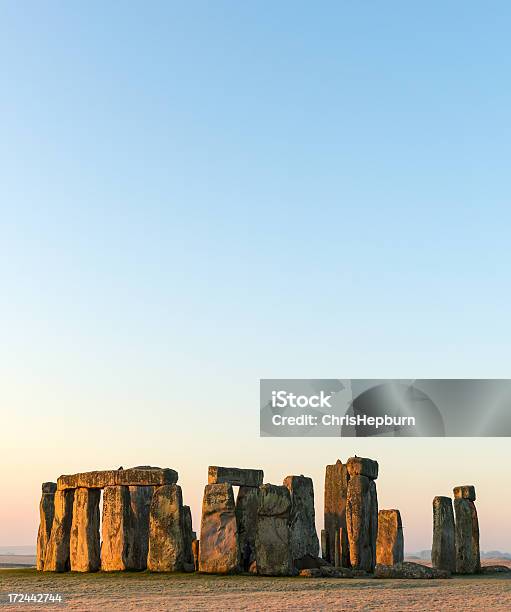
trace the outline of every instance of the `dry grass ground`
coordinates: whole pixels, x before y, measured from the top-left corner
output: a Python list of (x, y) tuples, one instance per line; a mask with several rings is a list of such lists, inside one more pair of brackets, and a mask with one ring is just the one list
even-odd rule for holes
[[(310, 579), (302, 578), (268, 578), (253, 576), (210, 576), (195, 574), (106, 573), (88, 574), (41, 574), (32, 569), (0, 570), (0, 611), (39, 610), (117, 611), (218, 610), (287, 610), (392, 611), (412, 610), (417, 611), (478, 610), (511, 611), (511, 575), (457, 577), (447, 580)], [(8, 593), (61, 593), (66, 601), (60, 605), (6, 604)]]

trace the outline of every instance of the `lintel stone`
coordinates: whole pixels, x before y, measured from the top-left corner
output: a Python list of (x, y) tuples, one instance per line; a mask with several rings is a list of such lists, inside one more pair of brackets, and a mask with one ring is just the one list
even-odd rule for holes
[(353, 477), (357, 475), (361, 475), (374, 480), (378, 477), (378, 462), (374, 460), (368, 458), (356, 457), (350, 457), (347, 462), (347, 470), (350, 477)]
[(167, 468), (149, 467), (145, 466), (126, 469), (85, 472), (71, 475), (63, 475), (58, 478), (57, 485), (58, 490), (74, 489), (79, 488), (104, 488), (110, 486), (159, 486), (169, 484), (175, 484), (178, 479), (178, 474), (175, 470)]
[(458, 486), (453, 489), (454, 497), (457, 498), (462, 498), (467, 499), (471, 501), (476, 501), (476, 496), (475, 487), (472, 485), (465, 485), (461, 486)]
[(208, 469), (208, 484), (217, 484), (226, 483), (235, 486), (259, 487), (263, 482), (264, 475), (263, 470), (235, 468), (231, 467), (209, 466)]

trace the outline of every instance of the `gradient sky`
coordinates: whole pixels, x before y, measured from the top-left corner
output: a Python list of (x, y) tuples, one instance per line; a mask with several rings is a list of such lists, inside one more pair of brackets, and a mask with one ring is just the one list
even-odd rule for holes
[(276, 482), (292, 472), (314, 476), (317, 506), (321, 512), (324, 465), (354, 453), (380, 460), (379, 506), (402, 509), (407, 550), (431, 547), (431, 499), (458, 484), (477, 484), (482, 548), (511, 549), (509, 525), (509, 445), (506, 440), (408, 440), (260, 439), (258, 433), (258, 378), (344, 378), (509, 377), (511, 276), (509, 264), (511, 109), (510, 5), (506, 2), (322, 2), (249, 2), (11, 2), (0, 2), (0, 279), (0, 365), (2, 391), (0, 545), (34, 544), (41, 482), (80, 470), (147, 464), (175, 467), (197, 523), (208, 463), (265, 468), (266, 480)]

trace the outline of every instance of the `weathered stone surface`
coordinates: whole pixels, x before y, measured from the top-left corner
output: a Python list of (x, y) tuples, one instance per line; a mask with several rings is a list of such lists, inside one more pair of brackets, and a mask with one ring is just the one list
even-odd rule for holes
[(298, 564), (301, 558), (307, 556), (318, 557), (319, 553), (319, 541), (317, 535), (315, 524), (315, 515), (313, 482), (311, 478), (302, 476), (289, 476), (285, 478), (283, 483), (290, 492), (291, 502), (291, 507), (289, 523), (290, 533), (290, 541), (291, 557), (294, 565)]
[(335, 535), (334, 544), (334, 566), (337, 567), (341, 566), (342, 544), (341, 539), (343, 534), (343, 530), (341, 527)]
[(116, 571), (134, 569), (135, 541), (135, 531), (134, 518), (132, 513), (130, 495), (128, 486), (106, 486), (103, 492), (102, 539), (101, 552), (101, 570), (106, 571)]
[(50, 537), (54, 516), (54, 496), (56, 489), (56, 483), (42, 483), (42, 495), (39, 508), (40, 514), (40, 522), (37, 540), (37, 547), (36, 566), (37, 570), (44, 570), (45, 551)]
[(456, 521), (455, 530), (456, 560), (456, 573), (463, 574), (472, 574), (480, 571), (479, 530), (477, 512), (474, 502), (465, 498), (454, 498), (454, 505)]
[(378, 462), (374, 460), (368, 458), (356, 457), (350, 457), (347, 462), (347, 470), (350, 477), (354, 476), (359, 475), (365, 476), (371, 479), (376, 479), (378, 476)]
[(324, 565), (318, 568), (305, 568), (299, 570), (299, 576), (307, 578), (353, 578), (353, 574), (352, 570), (345, 568), (340, 567), (336, 568), (329, 565)]
[(328, 565), (320, 566), (320, 573), (322, 577), (329, 578), (352, 578), (353, 574), (352, 570), (348, 568), (337, 567), (333, 567)]
[(206, 485), (204, 493), (202, 509), (201, 532), (199, 555), (199, 571), (207, 573), (219, 573), (223, 574), (237, 572), (239, 568), (239, 550), (234, 498), (232, 485), (224, 483)]
[(339, 553), (338, 563), (346, 568), (350, 566), (349, 546), (348, 539), (346, 519), (346, 506), (349, 476), (346, 465), (343, 465), (341, 461), (337, 460), (335, 464), (326, 466), (325, 478), (324, 501), (324, 517), (325, 535), (326, 539), (324, 548), (322, 540), (322, 553), (323, 557), (332, 564), (337, 565), (335, 557), (336, 542), (341, 535), (342, 539), (337, 545)]
[(353, 578), (353, 571), (346, 567), (333, 567), (330, 565), (323, 565), (317, 568), (310, 567), (299, 570), (298, 575), (304, 578)]
[(198, 539), (194, 539), (193, 541), (192, 539), (192, 548), (193, 560), (195, 571), (199, 571), (199, 562), (200, 546), (200, 542)]
[(70, 535), (73, 509), (74, 491), (57, 491), (54, 496), (54, 517), (50, 537), (46, 547), (44, 563), (44, 571), (51, 571), (62, 572), (70, 570)]
[(72, 571), (85, 572), (94, 572), (100, 569), (100, 515), (99, 506), (101, 493), (100, 489), (90, 489), (80, 488), (75, 491), (74, 496), (72, 523), (70, 537), (70, 566)]
[(455, 527), (454, 516), (451, 498), (443, 496), (438, 496), (433, 499), (433, 540), (431, 558), (433, 567), (451, 572), (455, 572), (456, 566), (455, 535)]
[(461, 486), (458, 486), (453, 489), (454, 497), (457, 498), (463, 498), (467, 499), (471, 501), (476, 501), (476, 496), (475, 487), (472, 485), (465, 485)]
[(182, 571), (185, 560), (185, 552), (183, 532), (184, 515), (181, 487), (177, 485), (165, 485), (155, 489), (152, 500), (150, 510), (149, 539), (149, 549), (147, 561), (147, 568), (151, 571), (165, 572)]
[(286, 487), (272, 484), (264, 484), (259, 488), (258, 507), (258, 516), (275, 516), (279, 517), (284, 516), (289, 516), (291, 505), (291, 498), (288, 490)]
[(183, 538), (184, 554), (184, 563), (190, 565), (194, 566), (194, 559), (192, 545), (193, 540), (196, 539), (195, 534), (193, 531), (191, 510), (189, 506), (185, 505), (184, 504), (182, 518), (183, 522), (182, 527)]
[(482, 566), (480, 572), (483, 574), (510, 573), (511, 572), (511, 568), (507, 566), (503, 565), (489, 565), (487, 566)]
[(373, 573), (370, 573), (366, 571), (361, 569), (351, 568), (352, 576), (355, 577), (359, 577), (370, 578), (374, 577)]
[(403, 535), (402, 522), (399, 510), (395, 509), (389, 510), (380, 510), (378, 514), (378, 527), (376, 549), (376, 563), (383, 565), (394, 565), (403, 562), (404, 558), (404, 540)]
[(258, 574), (271, 576), (288, 575), (292, 574), (292, 563), (290, 547), (290, 540), (289, 519), (291, 508), (291, 501), (289, 490), (284, 486), (265, 484), (260, 487), (259, 492), (258, 515), (256, 535), (256, 561)]
[(208, 484), (214, 484), (227, 483), (235, 486), (258, 487), (263, 483), (264, 474), (262, 470), (215, 466), (208, 466)]
[(371, 480), (369, 484), (370, 502), (370, 522), (369, 520), (370, 527), (369, 536), (371, 547), (373, 563), (370, 571), (374, 570), (374, 566), (376, 565), (376, 544), (378, 528), (378, 504), (376, 484), (374, 480)]
[(355, 475), (349, 479), (346, 512), (347, 527), (350, 550), (350, 561), (353, 568), (369, 571), (373, 571), (376, 560), (376, 544), (378, 520), (378, 507), (375, 482), (364, 475)]
[(328, 560), (328, 535), (326, 530), (322, 528), (321, 533), (321, 555), (324, 560)]
[(155, 486), (129, 486), (131, 509), (134, 525), (134, 540), (133, 563), (133, 569), (142, 570), (146, 569), (147, 565), (147, 558), (149, 546), (149, 521), (150, 507)]
[(295, 564), (295, 567), (297, 570), (319, 568), (325, 565), (331, 565), (326, 561), (319, 557), (314, 557), (310, 555), (305, 555), (298, 560)]
[(178, 473), (174, 470), (167, 468), (161, 468), (146, 466), (127, 469), (88, 472), (71, 475), (63, 475), (58, 478), (57, 485), (58, 490), (82, 488), (103, 488), (111, 486), (159, 486), (167, 484), (175, 484), (178, 479)]
[(240, 554), (240, 566), (242, 571), (249, 571), (250, 566), (255, 560), (255, 543), (257, 523), (258, 501), (259, 488), (243, 486), (239, 488), (235, 511), (237, 522), (238, 538)]
[(299, 570), (299, 575), (300, 577), (309, 578), (318, 578), (322, 577), (321, 570), (318, 568), (305, 568), (307, 569), (303, 569)]
[(444, 579), (450, 577), (450, 573), (446, 570), (431, 568), (420, 564), (409, 562), (404, 562), (399, 564), (390, 566), (377, 564), (374, 571), (374, 578), (393, 579)]

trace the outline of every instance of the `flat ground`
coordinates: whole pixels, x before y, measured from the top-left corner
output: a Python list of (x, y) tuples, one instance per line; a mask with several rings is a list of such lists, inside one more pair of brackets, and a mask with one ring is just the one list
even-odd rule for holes
[[(253, 576), (211, 576), (196, 574), (113, 573), (79, 574), (74, 573), (58, 574), (39, 573), (32, 569), (2, 569), (0, 573), (0, 610), (44, 610), (115, 611), (220, 610), (283, 610), (396, 611), (410, 610), (419, 611), (475, 610), (511, 611), (511, 574), (458, 577), (446, 580), (315, 579), (299, 578), (269, 578)], [(7, 593), (61, 593), (64, 599), (64, 604), (22, 604), (8, 605)]]

